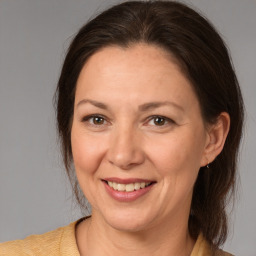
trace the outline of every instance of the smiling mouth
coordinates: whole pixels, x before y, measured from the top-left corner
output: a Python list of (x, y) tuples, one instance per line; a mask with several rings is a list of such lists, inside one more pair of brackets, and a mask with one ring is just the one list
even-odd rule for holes
[(119, 183), (111, 181), (108, 181), (104, 180), (105, 183), (111, 188), (116, 191), (125, 192), (131, 192), (140, 190), (150, 186), (154, 184), (156, 182), (138, 182), (126, 184)]

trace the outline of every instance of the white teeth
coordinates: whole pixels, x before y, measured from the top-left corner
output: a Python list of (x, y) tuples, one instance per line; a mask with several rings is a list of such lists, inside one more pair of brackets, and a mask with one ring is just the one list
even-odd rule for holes
[(140, 183), (135, 183), (135, 187), (134, 185), (135, 189), (135, 190), (139, 190), (140, 188)]
[(127, 184), (125, 187), (125, 191), (128, 192), (134, 191), (134, 186), (135, 188), (134, 184)]
[[(112, 187), (115, 189), (113, 190), (117, 190), (117, 183), (113, 182), (113, 186)], [(111, 187), (111, 185), (108, 183), (110, 187)]]
[(123, 184), (109, 181), (107, 181), (108, 185), (112, 188), (117, 191), (122, 191), (131, 192), (135, 190), (138, 190), (144, 188), (150, 184), (150, 182), (143, 182), (139, 183), (139, 182), (127, 184)]
[(117, 190), (120, 191), (125, 191), (126, 187), (126, 185), (124, 184), (119, 184), (118, 182), (117, 186)]

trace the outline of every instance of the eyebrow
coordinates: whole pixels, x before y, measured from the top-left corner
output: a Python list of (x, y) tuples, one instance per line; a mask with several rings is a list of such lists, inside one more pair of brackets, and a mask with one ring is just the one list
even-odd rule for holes
[(76, 106), (76, 107), (80, 107), (79, 106), (84, 104), (89, 103), (99, 108), (107, 110), (108, 108), (108, 106), (106, 104), (96, 101), (88, 99), (84, 99), (80, 101), (79, 101)]
[[(183, 107), (179, 105), (174, 102), (166, 101), (162, 101), (164, 102), (153, 102), (145, 103), (139, 106), (139, 111), (144, 112), (154, 109), (164, 106), (171, 106), (176, 108), (182, 111), (184, 111)], [(83, 99), (77, 103), (76, 107), (80, 107), (79, 106), (84, 104), (89, 103), (101, 109), (107, 110), (109, 109), (107, 105), (101, 102), (100, 102), (93, 100), (87, 99)]]
[(166, 101), (162, 102), (151, 102), (143, 104), (139, 106), (139, 110), (142, 112), (148, 111), (150, 110), (164, 106), (171, 106), (176, 108), (182, 111), (184, 111), (183, 107), (179, 105), (174, 102)]

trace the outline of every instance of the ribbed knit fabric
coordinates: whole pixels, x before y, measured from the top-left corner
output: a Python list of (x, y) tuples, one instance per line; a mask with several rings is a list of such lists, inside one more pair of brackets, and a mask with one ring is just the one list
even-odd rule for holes
[(28, 237), (23, 240), (18, 240), (6, 242), (0, 244), (0, 255), (3, 256), (64, 256), (80, 256), (77, 246), (75, 236), (75, 226), (77, 222), (73, 222), (67, 226), (59, 228), (53, 231), (48, 232), (40, 235), (32, 235)]
[[(6, 242), (0, 244), (0, 256), (80, 256), (77, 246), (76, 242), (75, 233), (75, 225), (82, 220), (77, 221), (72, 223), (67, 226), (59, 228), (53, 231), (40, 235), (32, 235), (28, 237), (23, 240), (18, 240)], [(192, 252), (190, 256), (213, 256), (209, 245), (200, 233)], [(221, 250), (219, 250), (215, 256), (232, 256), (232, 255)]]

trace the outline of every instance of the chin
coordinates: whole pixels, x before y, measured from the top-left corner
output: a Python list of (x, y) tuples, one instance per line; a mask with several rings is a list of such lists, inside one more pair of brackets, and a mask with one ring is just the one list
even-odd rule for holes
[(144, 230), (148, 228), (151, 224), (154, 218), (148, 214), (142, 213), (137, 211), (137, 213), (128, 211), (124, 209), (123, 211), (115, 214), (111, 213), (104, 214), (104, 218), (107, 223), (113, 228), (117, 230), (129, 232), (136, 232)]

